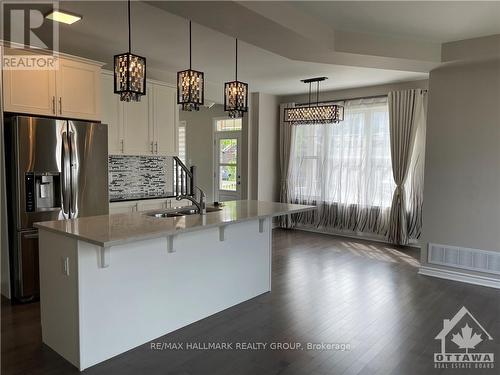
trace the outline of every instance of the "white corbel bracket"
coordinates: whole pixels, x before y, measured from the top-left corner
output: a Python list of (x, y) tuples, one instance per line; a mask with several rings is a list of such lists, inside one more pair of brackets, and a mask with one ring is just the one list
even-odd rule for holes
[(226, 226), (219, 226), (219, 241), (223, 242), (225, 239), (225, 230)]
[(171, 235), (166, 237), (167, 243), (167, 252), (170, 253), (174, 253), (176, 252), (174, 248), (174, 235)]
[(259, 233), (263, 233), (264, 231), (264, 225), (265, 219), (259, 219)]
[(100, 255), (99, 253), (100, 260), (99, 258), (100, 266), (101, 268), (105, 268), (109, 267), (110, 255), (110, 247), (101, 247), (100, 250)]

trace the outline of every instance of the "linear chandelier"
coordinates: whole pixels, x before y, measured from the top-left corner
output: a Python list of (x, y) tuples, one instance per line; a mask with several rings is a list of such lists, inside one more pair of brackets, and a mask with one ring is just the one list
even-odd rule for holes
[[(284, 113), (284, 121), (293, 124), (334, 124), (344, 120), (344, 107), (336, 104), (325, 104), (320, 105), (319, 98), (319, 88), (320, 82), (326, 80), (328, 77), (318, 77), (302, 80), (300, 81), (309, 84), (309, 96), (308, 105), (289, 108), (285, 108)], [(316, 103), (311, 103), (311, 93), (312, 83), (316, 83)]]
[(114, 93), (120, 95), (120, 100), (128, 102), (133, 101), (140, 101), (142, 95), (146, 95), (146, 58), (131, 53), (131, 29), (130, 6), (130, 0), (128, 0), (128, 52), (114, 56)]
[(248, 111), (248, 84), (240, 81), (239, 82), (237, 77), (238, 71), (238, 39), (236, 39), (235, 58), (236, 63), (235, 76), (235, 80), (230, 82), (226, 82), (224, 88), (224, 110), (228, 113), (230, 118), (239, 118), (243, 117), (244, 113)]
[(177, 103), (180, 104), (183, 111), (199, 111), (200, 105), (204, 105), (204, 73), (198, 71), (192, 70), (192, 50), (191, 25), (191, 21), (189, 21), (189, 69), (177, 72)]

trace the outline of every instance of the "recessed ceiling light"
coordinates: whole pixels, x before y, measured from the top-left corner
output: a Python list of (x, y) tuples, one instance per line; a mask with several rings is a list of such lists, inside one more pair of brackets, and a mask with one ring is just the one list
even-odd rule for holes
[(46, 18), (54, 21), (63, 23), (68, 24), (72, 24), (82, 19), (82, 16), (64, 11), (58, 10), (53, 10), (53, 11), (49, 13), (45, 16)]

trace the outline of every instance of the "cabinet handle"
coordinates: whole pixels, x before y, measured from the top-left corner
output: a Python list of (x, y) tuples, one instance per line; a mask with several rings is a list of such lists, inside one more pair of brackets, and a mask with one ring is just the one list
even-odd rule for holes
[(124, 153), (124, 141), (122, 138), (120, 142), (121, 142), (121, 153)]
[(152, 155), (154, 153), (153, 148), (153, 146), (154, 142), (151, 142), (150, 145)]
[(52, 110), (53, 114), (56, 114), (56, 111), (55, 96), (53, 96), (52, 101)]
[(62, 116), (62, 97), (59, 97), (59, 112)]
[(158, 142), (155, 142), (155, 151), (157, 155), (158, 153)]

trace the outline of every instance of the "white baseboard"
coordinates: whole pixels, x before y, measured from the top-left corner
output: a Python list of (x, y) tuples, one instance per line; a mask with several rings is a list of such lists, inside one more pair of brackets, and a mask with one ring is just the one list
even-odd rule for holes
[(465, 271), (457, 271), (425, 265), (426, 266), (421, 266), (418, 273), (422, 275), (434, 277), (467, 283), (477, 285), (500, 289), (500, 279), (491, 277), (485, 276), (469, 273)]
[[(357, 233), (348, 232), (344, 232), (326, 231), (314, 228), (303, 226), (297, 226), (293, 228), (293, 229), (316, 233), (325, 234), (335, 236), (343, 237), (353, 239), (365, 240), (382, 243), (390, 245), (394, 245), (390, 243), (382, 236), (367, 233), (355, 232)], [(412, 242), (403, 246), (407, 247), (411, 247), (420, 250), (421, 248), (417, 242)]]

